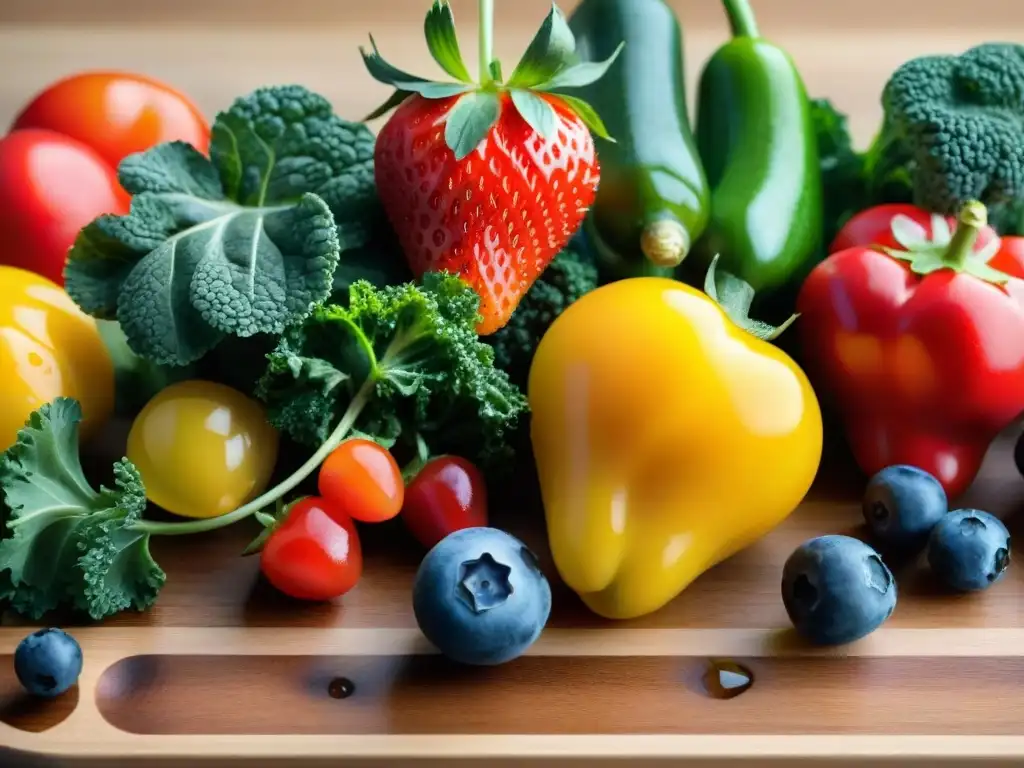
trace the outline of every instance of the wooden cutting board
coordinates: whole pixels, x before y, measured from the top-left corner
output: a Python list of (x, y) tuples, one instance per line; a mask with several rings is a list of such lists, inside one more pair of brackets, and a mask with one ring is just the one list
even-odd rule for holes
[[(940, 588), (920, 562), (894, 567), (900, 591), (896, 612), (882, 628), (860, 642), (834, 649), (808, 648), (791, 631), (779, 594), (782, 564), (793, 549), (810, 536), (836, 532), (862, 536), (859, 495), (864, 482), (841, 447), (828, 453), (813, 491), (789, 519), (767, 537), (706, 574), (663, 610), (630, 622), (610, 622), (594, 616), (559, 582), (546, 547), (541, 511), (535, 502), (511, 497), (494, 512), (494, 524), (520, 537), (537, 552), (553, 587), (554, 605), (548, 628), (526, 656), (499, 668), (462, 668), (441, 658), (418, 633), (411, 608), (411, 585), (422, 552), (398, 523), (362, 527), (365, 577), (353, 592), (330, 605), (301, 605), (280, 597), (259, 578), (257, 560), (238, 556), (255, 531), (247, 523), (204, 536), (155, 540), (154, 555), (168, 572), (168, 582), (156, 606), (146, 614), (126, 614), (95, 626), (65, 625), (84, 647), (85, 667), (78, 687), (54, 702), (35, 703), (19, 692), (10, 654), (31, 628), (6, 615), (0, 627), (0, 745), (70, 761), (171, 757), (185, 760), (242, 757), (250, 759), (407, 758), (440, 766), (457, 757), (469, 765), (561, 764), (571, 758), (613, 758), (633, 765), (662, 758), (732, 758), (728, 765), (762, 765), (769, 755), (809, 764), (827, 758), (857, 759), (1024, 756), (1024, 568), (1012, 564), (1003, 580), (985, 593), (959, 597)], [(974, 505), (1001, 515), (1015, 531), (1012, 513), (1024, 499), (1024, 482), (1013, 466), (1010, 451), (1018, 427), (991, 450), (980, 477), (959, 505)], [(716, 684), (722, 664), (740, 664), (752, 685), (732, 697)], [(0, 750), (0, 766), (15, 755)]]
[[(237, 556), (254, 531), (246, 525), (200, 537), (156, 541), (155, 555), (168, 571), (168, 583), (155, 609), (88, 627), (68, 626), (85, 649), (85, 668), (78, 687), (54, 702), (36, 704), (20, 695), (9, 656), (29, 628), (8, 615), (0, 621), (0, 765), (130, 765), (161, 756), (160, 765), (247, 765), (308, 764), (453, 766), (485, 766), (592, 764), (600, 758), (637, 765), (687, 758), (686, 765), (902, 765), (916, 758), (961, 765), (992, 757), (998, 765), (1024, 758), (1024, 567), (1012, 565), (1002, 582), (981, 595), (953, 596), (938, 588), (919, 563), (900, 568), (898, 608), (883, 628), (859, 643), (830, 651), (805, 648), (791, 633), (779, 593), (782, 563), (796, 545), (814, 535), (839, 532), (860, 535), (859, 496), (863, 482), (842, 450), (832, 451), (809, 498), (774, 533), (705, 575), (662, 611), (632, 622), (610, 623), (593, 616), (557, 579), (546, 550), (541, 511), (527, 499), (496, 510), (494, 523), (521, 537), (540, 554), (555, 591), (550, 626), (527, 656), (496, 669), (462, 669), (443, 660), (421, 639), (411, 611), (410, 588), (421, 552), (398, 525), (364, 527), (365, 577), (356, 590), (333, 605), (300, 606), (278, 597), (258, 579), (258, 562)], [(387, 90), (366, 76), (356, 51), (372, 30), (385, 54), (403, 68), (432, 72), (419, 29), (425, 0), (288, 0), (180, 0), (172, 4), (118, 0), (40, 0), (0, 4), (0, 126), (8, 124), (32, 92), (79, 69), (121, 68), (146, 72), (178, 85), (210, 115), (257, 85), (297, 81), (330, 97), (341, 115), (354, 120), (377, 104)], [(849, 113), (856, 138), (866, 143), (878, 125), (880, 89), (897, 64), (919, 54), (957, 51), (986, 40), (1022, 38), (1024, 5), (1017, 0), (976, 0), (969, 9), (903, 0), (863, 0), (857, 3), (754, 0), (764, 33), (793, 53), (813, 95), (827, 95)], [(963, 501), (1007, 517), (1024, 499), (1024, 482), (1012, 467), (1006, 439), (994, 448), (975, 487)], [(717, 3), (673, 0), (685, 23), (690, 97), (700, 65), (726, 34)], [(523, 48), (547, 8), (546, 0), (499, 1), (497, 53), (509, 61)], [(753, 685), (730, 699), (708, 688), (708, 670), (723, 662), (742, 664)], [(473, 61), (474, 2), (454, 0)]]

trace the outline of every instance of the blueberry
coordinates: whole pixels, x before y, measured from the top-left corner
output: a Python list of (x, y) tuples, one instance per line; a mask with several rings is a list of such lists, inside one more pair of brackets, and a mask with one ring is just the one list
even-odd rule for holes
[(991, 514), (975, 509), (961, 509), (949, 513), (932, 531), (928, 544), (928, 562), (935, 574), (952, 588), (962, 591), (974, 591), (984, 589), (1002, 578), (1010, 561), (1010, 535), (1003, 523)]
[(874, 549), (857, 539), (840, 535), (827, 535), (804, 542), (788, 558), (783, 569), (782, 594), (784, 605), (797, 632), (810, 641), (822, 645), (849, 643), (866, 636), (880, 626), (894, 612), (897, 596), (897, 588), (891, 572)]
[(881, 546), (888, 549), (919, 550), (924, 547), (933, 528), (948, 511), (948, 500), (941, 483), (929, 473), (916, 467), (907, 465), (895, 465), (884, 468), (872, 477), (866, 488), (863, 499), (863, 514), (874, 538)]
[(75, 639), (59, 628), (41, 629), (26, 637), (17, 646), (14, 657), (15, 672), (22, 686), (31, 694), (43, 697), (56, 697), (71, 688), (77, 681), (82, 669), (83, 659), (81, 648)]
[(547, 622), (551, 607), (551, 589), (532, 552), (516, 538), (498, 529), (478, 527), (456, 531), (445, 538), (429, 551), (419, 567), (413, 589), (413, 609), (421, 631), (446, 656), (462, 664), (497, 665), (518, 657), (535, 642)]

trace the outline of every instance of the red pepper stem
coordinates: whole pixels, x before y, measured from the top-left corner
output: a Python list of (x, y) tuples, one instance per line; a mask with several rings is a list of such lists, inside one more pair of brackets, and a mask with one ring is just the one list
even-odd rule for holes
[(971, 255), (981, 230), (987, 226), (987, 209), (983, 204), (977, 201), (969, 201), (964, 204), (958, 216), (958, 224), (944, 255), (943, 260), (950, 268), (959, 271), (963, 270), (968, 259)]
[(725, 11), (729, 21), (731, 32), (734, 37), (745, 37), (756, 38), (760, 36), (755, 16), (748, 0), (722, 0)]

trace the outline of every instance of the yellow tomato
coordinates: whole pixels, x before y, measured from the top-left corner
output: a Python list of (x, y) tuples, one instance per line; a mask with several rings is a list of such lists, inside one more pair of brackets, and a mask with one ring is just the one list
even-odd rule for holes
[(260, 404), (230, 387), (205, 381), (191, 380), (172, 385), (160, 391), (138, 414), (129, 433), (127, 455), (140, 471), (150, 501), (169, 512), (190, 518), (209, 518), (228, 513), (263, 492), (267, 487), (277, 459), (279, 440), (277, 432), (268, 422)]
[(83, 413), (81, 435), (87, 439), (110, 417), (114, 401), (114, 372), (109, 354), (98, 332), (95, 320), (82, 312), (61, 287), (44, 277), (15, 267), (0, 266), (0, 451), (14, 443), (17, 433), (33, 410), (60, 396), (75, 398), (80, 402)]

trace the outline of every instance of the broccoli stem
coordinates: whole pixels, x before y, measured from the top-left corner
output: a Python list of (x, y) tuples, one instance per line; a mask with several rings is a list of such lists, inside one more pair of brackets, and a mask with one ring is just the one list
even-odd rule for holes
[(234, 511), (221, 516), (182, 523), (170, 523), (142, 520), (127, 526), (129, 529), (153, 535), (181, 535), (206, 532), (229, 526), (252, 515), (282, 498), (315, 471), (323, 462), (344, 440), (374, 393), (376, 382), (372, 374), (364, 382), (353, 398), (334, 431), (310, 458), (289, 477), (257, 498)]
[(760, 36), (755, 16), (747, 0), (723, 0), (723, 5), (729, 21), (731, 32), (734, 37), (745, 37), (756, 38)]
[(486, 86), (494, 82), (491, 70), (491, 64), (493, 60), (493, 0), (479, 0), (479, 35), (480, 81), (481, 85)]
[(958, 216), (958, 224), (943, 257), (943, 261), (951, 268), (957, 271), (962, 271), (972, 253), (981, 229), (987, 226), (987, 208), (979, 201), (967, 201), (961, 209)]

